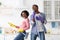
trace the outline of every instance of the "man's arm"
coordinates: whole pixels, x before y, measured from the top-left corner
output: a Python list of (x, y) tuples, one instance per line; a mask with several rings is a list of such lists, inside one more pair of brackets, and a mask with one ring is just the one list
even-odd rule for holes
[(46, 24), (47, 23), (46, 16), (44, 13), (44, 23)]
[(30, 21), (31, 25), (33, 25), (35, 21), (33, 13), (30, 17)]

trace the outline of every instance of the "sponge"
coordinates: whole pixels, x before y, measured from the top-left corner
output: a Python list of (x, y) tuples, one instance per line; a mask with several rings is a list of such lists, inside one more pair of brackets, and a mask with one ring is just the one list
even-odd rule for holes
[(12, 23), (10, 21), (8, 24), (12, 27), (16, 27), (17, 26)]

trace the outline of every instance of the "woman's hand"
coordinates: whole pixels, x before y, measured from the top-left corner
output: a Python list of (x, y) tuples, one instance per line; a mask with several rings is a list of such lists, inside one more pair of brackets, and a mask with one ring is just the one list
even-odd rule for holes
[(19, 27), (18, 32), (24, 32), (24, 31), (21, 27), (20, 29)]

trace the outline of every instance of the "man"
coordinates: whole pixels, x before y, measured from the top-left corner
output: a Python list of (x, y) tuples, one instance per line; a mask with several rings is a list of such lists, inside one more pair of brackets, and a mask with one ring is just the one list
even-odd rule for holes
[(44, 24), (48, 23), (47, 22), (45, 16), (45, 14), (40, 12), (39, 13), (38, 6), (39, 5), (33, 5), (32, 9), (33, 9), (34, 12), (33, 13), (31, 16), (31, 19), (33, 23), (31, 33), (31, 40), (36, 40), (37, 36), (41, 39), (39, 40), (45, 40), (45, 34), (46, 30)]

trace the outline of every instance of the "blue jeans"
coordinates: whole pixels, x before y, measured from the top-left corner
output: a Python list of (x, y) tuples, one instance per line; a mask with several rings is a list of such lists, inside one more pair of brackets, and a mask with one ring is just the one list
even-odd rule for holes
[(40, 40), (45, 40), (45, 36), (44, 32), (40, 32), (37, 34), (31, 33), (31, 40), (36, 40), (37, 36), (38, 38), (39, 36)]
[(19, 33), (15, 39), (13, 40), (24, 40), (24, 39), (26, 32), (22, 32), (24, 33)]

